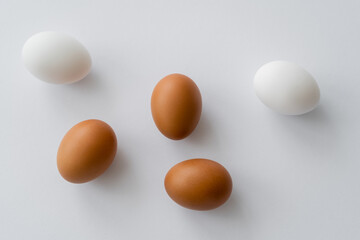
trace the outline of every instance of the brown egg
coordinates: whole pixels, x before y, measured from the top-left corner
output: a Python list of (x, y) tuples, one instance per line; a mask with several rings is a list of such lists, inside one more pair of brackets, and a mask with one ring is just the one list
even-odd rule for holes
[(195, 210), (210, 210), (218, 207), (225, 203), (230, 196), (232, 191), (232, 180), (230, 175), (226, 169), (221, 165), (214, 161), (206, 159), (191, 159), (178, 163), (170, 169), (165, 178), (165, 188), (168, 194), (175, 202), (184, 207)]
[(104, 122), (99, 120), (87, 120), (77, 124), (68, 131), (62, 140), (59, 147), (57, 155), (57, 166), (59, 171), (63, 178), (72, 183), (83, 183), (94, 179), (102, 174), (111, 164), (115, 156), (117, 149), (117, 141), (116, 136), (112, 128)]
[(155, 123), (160, 132), (167, 137), (174, 140), (180, 140), (190, 135), (197, 125), (201, 116), (202, 106), (201, 94), (196, 84), (187, 76), (180, 74), (171, 74), (160, 80), (153, 90), (151, 101), (151, 105), (152, 115)]

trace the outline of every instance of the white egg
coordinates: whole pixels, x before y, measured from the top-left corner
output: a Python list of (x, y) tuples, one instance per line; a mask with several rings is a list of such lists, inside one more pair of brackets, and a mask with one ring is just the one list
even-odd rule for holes
[(33, 75), (42, 80), (50, 83), (59, 84), (72, 83), (81, 80), (89, 73), (91, 66), (91, 58), (86, 48), (76, 39), (66, 34), (57, 32), (40, 32), (29, 38), (24, 45), (22, 53), (22, 58), (26, 67)]
[(285, 61), (273, 61), (262, 66), (256, 73), (254, 79), (254, 85), (255, 91), (260, 100), (267, 106), (277, 112), (288, 115), (298, 115), (306, 113), (314, 109), (318, 104), (320, 97), (320, 91), (317, 83), (313, 77), (305, 70), (298, 65), (297, 64)]

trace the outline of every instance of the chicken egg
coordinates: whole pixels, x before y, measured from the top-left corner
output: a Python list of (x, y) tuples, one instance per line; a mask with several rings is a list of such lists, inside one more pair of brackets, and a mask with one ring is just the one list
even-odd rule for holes
[(24, 63), (29, 72), (30, 72), (36, 77), (46, 82), (57, 84), (73, 83), (82, 79), (89, 73), (91, 66), (91, 58), (86, 48), (77, 40), (71, 36), (63, 33), (48, 31), (50, 32), (40, 32), (30, 37), (23, 46), (22, 57)]
[(231, 195), (232, 189), (232, 180), (230, 175), (226, 169), (221, 165), (214, 161), (206, 159), (190, 159), (177, 164), (170, 169), (167, 174), (164, 182), (166, 191), (170, 197), (177, 203), (182, 206), (194, 210), (210, 210), (218, 207), (225, 203)]
[(157, 127), (162, 134), (167, 137), (174, 140), (179, 140), (184, 138), (191, 134), (198, 124), (201, 115), (202, 107), (202, 103), (200, 91), (194, 81), (185, 75), (179, 74), (170, 74), (159, 81), (153, 91), (151, 99), (151, 107), (153, 119)]
[(99, 120), (91, 119), (79, 123), (72, 127), (65, 135), (62, 140), (58, 149), (57, 158), (57, 167), (62, 177), (66, 180), (73, 183), (82, 183), (90, 181), (96, 178), (106, 171), (113, 161), (117, 150), (117, 141), (116, 136), (112, 128), (106, 123)]
[(267, 106), (277, 112), (288, 115), (298, 115), (306, 113), (314, 109), (318, 104), (320, 97), (320, 91), (317, 83), (313, 77), (305, 70), (298, 65), (297, 64), (285, 61), (273, 61), (262, 66), (256, 73), (254, 79), (254, 86), (256, 94), (261, 101)]

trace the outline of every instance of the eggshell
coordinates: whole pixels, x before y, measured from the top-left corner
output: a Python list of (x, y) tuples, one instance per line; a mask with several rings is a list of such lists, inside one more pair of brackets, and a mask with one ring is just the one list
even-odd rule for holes
[(86, 48), (76, 39), (66, 34), (57, 32), (40, 32), (29, 38), (24, 45), (22, 53), (23, 62), (28, 70), (36, 77), (47, 82), (57, 84), (62, 84), (75, 82), (81, 80), (89, 73), (91, 66), (91, 58)]
[(112, 163), (117, 150), (117, 141), (115, 133), (109, 125), (102, 121), (98, 120), (87, 120), (77, 124), (69, 130), (63, 138), (60, 144), (57, 155), (57, 166), (59, 171), (63, 178), (72, 183), (83, 183), (94, 179), (101, 175)]
[(225, 203), (231, 195), (232, 189), (232, 180), (230, 175), (226, 169), (221, 165), (214, 161), (206, 159), (190, 159), (177, 164), (170, 169), (165, 178), (165, 188), (168, 194), (175, 202), (184, 207), (195, 210), (210, 210), (218, 207)]
[(255, 91), (260, 100), (267, 106), (277, 112), (288, 115), (298, 115), (306, 113), (314, 109), (318, 104), (320, 97), (320, 91), (317, 83), (313, 77), (305, 70), (298, 65), (294, 63), (283, 61), (273, 61), (262, 66), (255, 75), (254, 80), (254, 85)]
[(157, 127), (162, 134), (167, 137), (174, 140), (179, 140), (184, 138), (191, 134), (198, 124), (201, 115), (202, 105), (201, 94), (196, 84), (187, 76), (180, 74), (172, 74), (165, 77), (161, 80), (158, 83), (155, 87), (152, 94), (151, 103), (152, 116)]

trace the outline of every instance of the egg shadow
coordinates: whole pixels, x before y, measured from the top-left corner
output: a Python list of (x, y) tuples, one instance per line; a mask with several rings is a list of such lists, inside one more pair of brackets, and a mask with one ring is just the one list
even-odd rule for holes
[[(59, 116), (65, 119), (73, 119), (77, 116), (85, 116), (89, 115), (89, 112), (92, 114), (97, 114), (94, 111), (86, 111), (87, 107), (89, 109), (97, 109), (110, 101), (110, 95), (108, 89), (103, 81), (100, 81), (101, 77), (96, 72), (92, 71), (83, 79), (79, 81), (74, 83), (61, 85), (47, 84), (43, 84), (42, 98), (48, 102), (46, 111), (53, 112), (67, 112), (68, 114)], [(89, 106), (93, 106), (92, 108)]]
[[(114, 206), (118, 203), (124, 202), (133, 202), (138, 199), (137, 186), (138, 182), (135, 176), (129, 172), (130, 165), (128, 163), (127, 159), (121, 151), (118, 151), (112, 163), (106, 171), (100, 176), (94, 180), (84, 184), (82, 187), (78, 187), (76, 192), (77, 192), (78, 203), (82, 213), (90, 217), (90, 218), (95, 216), (103, 219), (106, 221), (111, 221), (116, 213), (122, 215), (128, 211), (122, 205)], [(126, 214), (122, 217), (126, 218)]]
[(211, 211), (207, 211), (205, 214), (215, 218), (237, 219), (244, 216), (243, 214), (243, 210), (241, 206), (242, 201), (240, 196), (234, 189), (231, 195), (227, 201), (221, 206)]
[(286, 139), (293, 141), (298, 144), (299, 148), (304, 148), (304, 150), (313, 152), (315, 151), (322, 155), (332, 156), (336, 153), (337, 143), (341, 140), (338, 132), (337, 127), (332, 119), (330, 114), (326, 108), (321, 105), (320, 104), (317, 108), (310, 112), (303, 115), (297, 116), (285, 116), (283, 115), (274, 117), (273, 121), (277, 128), (277, 129), (281, 130), (281, 134), (285, 134)]
[(236, 194), (233, 190), (233, 192), (227, 201), (221, 206), (215, 209), (203, 211), (194, 210), (188, 209), (183, 209), (185, 210), (184, 214), (188, 217), (192, 219), (193, 221), (197, 221), (199, 217), (200, 218), (207, 217), (223, 219), (237, 219), (242, 216), (241, 201), (241, 200), (238, 194)]
[(191, 135), (187, 137), (184, 141), (187, 144), (193, 144), (207, 146), (208, 148), (212, 148), (217, 146), (218, 144), (213, 127), (211, 124), (211, 121), (206, 113), (202, 113), (202, 115), (199, 122), (197, 126)]
[[(216, 239), (217, 240), (222, 233), (226, 231), (234, 231), (233, 225), (239, 225), (238, 230), (239, 234), (243, 234), (245, 228), (248, 233), (250, 231), (249, 224), (249, 219), (244, 207), (242, 203), (241, 197), (237, 191), (233, 189), (232, 195), (230, 197), (227, 202), (223, 205), (213, 210), (205, 211), (199, 211), (187, 210), (184, 214), (187, 221), (191, 223), (193, 231), (195, 228), (199, 236), (206, 236), (208, 240)], [(209, 228), (210, 221), (213, 225), (215, 221), (219, 226), (215, 228)]]
[(123, 155), (121, 151), (118, 150), (114, 159), (112, 163), (106, 171), (93, 182), (93, 185), (96, 186), (100, 187), (104, 189), (110, 189), (119, 187), (122, 183), (127, 171), (128, 166)]
[(100, 77), (95, 71), (91, 71), (86, 77), (79, 81), (73, 83), (62, 85), (66, 88), (71, 88), (76, 91), (87, 92), (91, 92), (96, 91), (100, 88), (102, 87), (102, 86), (99, 81)]

